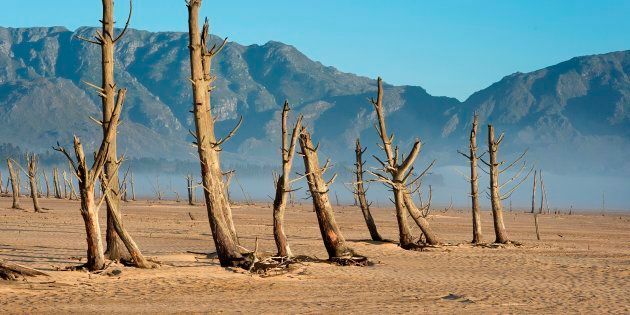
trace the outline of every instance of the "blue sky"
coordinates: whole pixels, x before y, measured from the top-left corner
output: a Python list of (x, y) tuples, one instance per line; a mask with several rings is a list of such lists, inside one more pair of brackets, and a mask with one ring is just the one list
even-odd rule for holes
[[(516, 71), (527, 72), (560, 62), (575, 56), (630, 49), (630, 1), (618, 0), (557, 0), (489, 1), (337, 0), (300, 1), (296, 0), (244, 1), (226, 1), (204, 0), (202, 14), (211, 18), (212, 32), (243, 44), (262, 44), (272, 39), (293, 45), (311, 58), (344, 71), (372, 77), (380, 75), (389, 83), (423, 86), (430, 94), (452, 96), (463, 100), (471, 94)], [(96, 25), (100, 16), (100, 1), (96, 0), (2, 0), (0, 7), (0, 26), (11, 27), (63, 25), (71, 29), (85, 25)], [(132, 27), (154, 31), (186, 31), (186, 9), (183, 0), (135, 0)], [(124, 22), (129, 1), (116, 0), (116, 15), (120, 25)]]

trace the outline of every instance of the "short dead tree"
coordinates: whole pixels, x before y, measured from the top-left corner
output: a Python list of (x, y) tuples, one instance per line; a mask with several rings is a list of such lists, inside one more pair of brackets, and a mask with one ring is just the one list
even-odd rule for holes
[(22, 209), (19, 203), (19, 196), (20, 192), (18, 179), (17, 178), (18, 174), (15, 169), (13, 165), (13, 163), (11, 159), (7, 159), (7, 164), (9, 172), (12, 192), (12, 209)]
[(422, 178), (427, 173), (434, 163), (434, 161), (421, 173), (409, 182), (406, 182), (413, 173), (413, 163), (419, 154), (421, 146), (421, 142), (417, 138), (414, 143), (411, 151), (404, 160), (400, 158), (398, 147), (393, 147), (392, 143), (395, 135), (388, 136), (386, 128), (384, 111), (382, 102), (383, 94), (382, 80), (379, 76), (378, 81), (378, 92), (376, 100), (371, 99), (371, 102), (374, 107), (378, 120), (378, 124), (376, 130), (382, 142), (382, 149), (386, 155), (386, 160), (383, 161), (374, 155), (375, 159), (381, 164), (382, 168), (380, 172), (369, 172), (375, 176), (375, 180), (390, 186), (394, 194), (394, 202), (396, 209), (396, 214), (399, 230), (399, 234), (400, 246), (405, 249), (413, 249), (418, 247), (411, 234), (407, 220), (407, 212), (411, 216), (423, 233), (426, 243), (430, 245), (436, 245), (440, 244), (440, 240), (430, 227), (428, 222), (422, 215), (422, 209), (418, 209), (413, 201), (409, 187)]
[(45, 171), (46, 170), (42, 171), (43, 177), (45, 182), (46, 194), (46, 198), (50, 198), (50, 189), (49, 180), (47, 175)]
[(284, 229), (284, 216), (288, 197), (291, 190), (291, 181), (289, 177), (291, 171), (296, 145), (301, 127), (302, 116), (298, 117), (292, 132), (289, 142), (287, 142), (287, 136), (288, 132), (287, 127), (288, 113), (290, 109), (287, 101), (285, 101), (282, 112), (281, 123), (281, 142), (282, 174), (277, 178), (276, 185), (276, 191), (273, 203), (273, 226), (274, 238), (277, 249), (277, 255), (283, 257), (291, 257), (292, 255)]
[(216, 79), (211, 74), (211, 66), (213, 57), (221, 51), (227, 42), (227, 37), (220, 46), (214, 45), (209, 50), (207, 46), (209, 37), (208, 33), (209, 27), (207, 20), (200, 32), (198, 17), (201, 0), (187, 0), (189, 35), (189, 42), (191, 77), (189, 79), (192, 86), (193, 104), (193, 111), (195, 126), (195, 132), (190, 132), (194, 139), (194, 144), (197, 148), (200, 163), (201, 179), (211, 231), (217, 253), (221, 266), (233, 266), (246, 267), (252, 264), (240, 251), (239, 242), (233, 221), (231, 207), (225, 193), (223, 174), (220, 165), (219, 153), (224, 142), (233, 136), (243, 120), (241, 119), (234, 129), (225, 137), (217, 140), (214, 128), (214, 119), (212, 115), (211, 101), (212, 82)]
[(27, 166), (27, 170), (24, 169), (20, 164), (15, 161), (13, 161), (23, 172), (27, 176), (29, 180), (30, 196), (33, 202), (34, 210), (37, 214), (43, 212), (39, 204), (38, 196), (37, 173), (37, 157), (34, 153), (28, 154), (27, 152), (26, 156)]
[(471, 189), (470, 195), (471, 199), (472, 226), (473, 228), (472, 244), (478, 244), (483, 242), (483, 236), (481, 228), (481, 219), (478, 201), (478, 187), (477, 162), (479, 158), (477, 155), (477, 145), (476, 138), (478, 126), (478, 115), (475, 113), (473, 117), (472, 127), (471, 128), (469, 142), (469, 154), (466, 154), (458, 150), (458, 153), (462, 155), (468, 159), (470, 166), (470, 177), (463, 174), (461, 175), (470, 183)]
[[(118, 184), (108, 180), (104, 171), (104, 166), (108, 156), (111, 141), (115, 136), (116, 128), (108, 127), (97, 152), (95, 154), (92, 166), (88, 168), (82, 144), (77, 136), (74, 137), (74, 150), (76, 162), (66, 150), (58, 144), (54, 149), (64, 154), (70, 163), (72, 171), (78, 179), (81, 204), (81, 212), (85, 225), (87, 238), (87, 262), (84, 267), (91, 271), (101, 270), (105, 268), (105, 259), (100, 229), (98, 213), (100, 207), (105, 200), (112, 207), (112, 199), (111, 187)], [(119, 211), (111, 211), (115, 230), (131, 254), (135, 266), (142, 268), (150, 268), (154, 265), (143, 257), (135, 243), (123, 227)], [(117, 101), (111, 116), (110, 126), (118, 125), (126, 90), (121, 89), (118, 93)], [(95, 195), (95, 183), (100, 179), (103, 186), (103, 196), (97, 201)], [(117, 159), (117, 168), (123, 159)]]
[(194, 205), (193, 194), (195, 185), (194, 184), (194, 180), (192, 174), (187, 174), (186, 178), (187, 186), (188, 204), (190, 205)]
[(317, 217), (323, 241), (328, 254), (330, 261), (343, 265), (367, 265), (367, 258), (362, 256), (356, 255), (352, 249), (348, 246), (335, 220), (333, 210), (328, 195), (329, 187), (336, 177), (336, 173), (328, 182), (323, 179), (323, 175), (330, 165), (330, 160), (322, 167), (320, 167), (317, 153), (318, 146), (314, 146), (309, 134), (303, 126), (300, 132), (299, 140), (305, 167), (305, 176), (308, 183), (310, 194)]
[(370, 209), (371, 203), (367, 202), (365, 183), (363, 177), (365, 172), (364, 167), (363, 155), (367, 148), (361, 148), (360, 139), (356, 138), (355, 156), (356, 160), (354, 174), (355, 174), (356, 182), (352, 183), (352, 191), (358, 204), (360, 207), (369, 232), (372, 240), (375, 241), (383, 241), (383, 239), (378, 232), (377, 227), (371, 214)]
[(59, 178), (58, 169), (59, 168), (55, 167), (53, 169), (53, 182), (54, 194), (56, 199), (62, 199), (62, 194), (59, 182)]
[[(488, 144), (489, 162), (479, 158), (489, 169), (488, 173), (490, 178), (490, 192), (488, 195), (491, 201), (492, 206), (493, 222), (496, 238), (495, 243), (505, 244), (511, 242), (506, 231), (503, 218), (502, 200), (508, 199), (519, 186), (526, 180), (533, 170), (533, 166), (525, 176), (521, 176), (528, 165), (523, 160), (521, 168), (512, 177), (501, 185), (499, 181), (499, 175), (509, 170), (520, 162), (528, 151), (526, 149), (522, 154), (506, 167), (502, 169), (498, 168), (505, 163), (498, 161), (498, 153), (499, 147), (504, 138), (503, 132), (495, 141), (494, 127), (488, 124)], [(502, 194), (500, 190), (521, 177), (520, 181), (506, 192)]]

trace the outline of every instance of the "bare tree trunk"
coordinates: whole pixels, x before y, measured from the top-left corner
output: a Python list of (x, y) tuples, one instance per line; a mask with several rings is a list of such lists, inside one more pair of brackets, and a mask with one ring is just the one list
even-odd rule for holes
[(42, 171), (45, 182), (46, 192), (46, 198), (50, 198), (50, 187), (48, 178), (46, 173), (45, 170), (43, 172)]
[(481, 220), (480, 211), (478, 203), (478, 186), (477, 163), (478, 158), (477, 155), (477, 146), (476, 139), (478, 124), (478, 116), (475, 112), (473, 119), (470, 135), (470, 146), (469, 144), (470, 153), (469, 157), (470, 159), (471, 177), (470, 175), (471, 193), (472, 217), (473, 233), (472, 244), (480, 244), (483, 240), (483, 236), (481, 228)]
[(536, 204), (535, 197), (536, 193), (536, 189), (537, 171), (534, 171), (533, 181), (532, 196), (531, 213), (535, 213), (535, 208)]
[(235, 173), (235, 170), (232, 170), (228, 171), (224, 174), (225, 178), (225, 192), (227, 200), (229, 204), (232, 204), (232, 201), (230, 193), (230, 187), (231, 181)]
[(7, 159), (7, 162), (10, 178), (12, 193), (12, 209), (22, 209), (19, 203), (19, 184), (17, 180), (17, 175), (12, 163), (11, 159)]
[(131, 193), (132, 199), (130, 200), (135, 201), (136, 199), (134, 184), (134, 181), (133, 172), (131, 172), (130, 177), (130, 183)]
[(61, 191), (59, 183), (59, 179), (58, 170), (55, 166), (53, 169), (53, 182), (55, 198), (60, 199), (62, 199)]
[(201, 4), (201, 0), (187, 0), (188, 14), (189, 40), (191, 75), (190, 80), (192, 84), (193, 96), (193, 110), (196, 129), (196, 142), (200, 162), (202, 183), (209, 221), (219, 261), (222, 266), (241, 266), (244, 262), (244, 257), (238, 249), (238, 240), (233, 225), (230, 206), (225, 196), (222, 174), (220, 168), (219, 155), (220, 145), (231, 136), (230, 135), (217, 142), (214, 132), (214, 121), (211, 114), (210, 96), (211, 84), (213, 79), (210, 74), (212, 57), (221, 50), (222, 46), (207, 50), (208, 24), (204, 24), (203, 32), (200, 32), (198, 20), (199, 8)]
[(276, 192), (273, 204), (273, 213), (274, 239), (276, 244), (278, 256), (285, 257), (291, 257), (292, 255), (284, 229), (284, 217), (288, 195), (291, 190), (291, 183), (289, 178), (292, 166), (296, 143), (301, 127), (302, 115), (298, 118), (295, 125), (289, 142), (287, 142), (287, 124), (289, 108), (288, 101), (285, 101), (282, 112), (281, 123), (281, 143), (282, 173), (277, 180)]
[(506, 232), (503, 217), (503, 211), (501, 201), (501, 196), (499, 192), (499, 172), (498, 168), (499, 164), (497, 160), (498, 147), (503, 137), (500, 137), (498, 141), (495, 141), (494, 130), (493, 125), (488, 125), (488, 143), (490, 159), (490, 177), (491, 199), (494, 226), (496, 239), (494, 243), (508, 243), (509, 239)]
[(305, 167), (306, 176), (313, 203), (319, 224), (321, 235), (330, 260), (337, 258), (349, 257), (354, 256), (354, 252), (346, 243), (336, 223), (328, 195), (329, 188), (328, 188), (335, 176), (327, 183), (323, 178), (323, 172), (319, 165), (316, 149), (312, 142), (310, 134), (303, 128), (300, 134), (300, 146), (302, 151)]
[[(539, 171), (539, 175), (541, 186), (541, 199), (540, 203), (539, 214), (542, 214), (543, 212), (544, 207), (545, 203), (545, 191), (543, 179), (542, 174), (542, 170)], [(536, 174), (534, 174), (534, 178), (536, 178)]]
[(69, 195), (68, 182), (67, 175), (65, 171), (65, 169), (62, 174), (64, 186), (64, 197), (65, 199), (69, 199)]
[[(383, 144), (382, 148), (386, 155), (387, 160), (383, 161), (377, 159), (383, 168), (383, 174), (369, 172), (373, 175), (380, 181), (391, 187), (394, 193), (394, 202), (396, 206), (396, 214), (399, 227), (400, 244), (401, 248), (410, 249), (417, 247), (412, 238), (406, 219), (408, 212), (425, 235), (428, 244), (433, 245), (439, 244), (437, 237), (432, 231), (427, 221), (421, 216), (421, 211), (417, 209), (407, 190), (407, 186), (412, 184), (421, 179), (424, 174), (432, 167), (433, 163), (418, 176), (407, 185), (407, 180), (413, 172), (413, 164), (419, 153), (421, 144), (417, 138), (411, 151), (404, 160), (400, 159), (397, 146), (394, 150), (392, 144), (394, 135), (389, 136), (386, 129), (384, 112), (382, 102), (383, 94), (382, 79), (379, 77), (377, 81), (378, 85), (378, 92), (376, 100), (371, 100), (378, 118), (378, 122), (377, 131)], [(385, 174), (389, 174), (389, 178)]]
[(364, 184), (363, 176), (364, 172), (363, 168), (364, 162), (362, 159), (362, 155), (365, 151), (365, 149), (362, 149), (359, 137), (356, 140), (355, 156), (356, 160), (355, 165), (356, 169), (355, 173), (356, 179), (355, 198), (358, 202), (363, 214), (364, 219), (368, 228), (372, 241), (384, 241), (378, 232), (378, 231), (375, 223), (370, 211), (370, 205), (367, 200), (366, 195)]
[(187, 184), (188, 202), (189, 205), (194, 205), (193, 194), (193, 189), (194, 183), (193, 179), (192, 174), (188, 174), (186, 177)]
[(31, 197), (33, 201), (34, 209), (35, 213), (39, 213), (43, 211), (40, 207), (38, 197), (38, 191), (36, 177), (37, 179), (37, 158), (35, 154), (27, 154), (28, 172), (27, 174), (29, 179), (30, 191)]
[(541, 241), (539, 230), (538, 217), (536, 213), (534, 213), (534, 218), (535, 228), (537, 240)]
[[(94, 156), (94, 161), (91, 168), (87, 167), (85, 156), (82, 146), (78, 137), (74, 136), (74, 148), (76, 159), (76, 164), (68, 152), (63, 148), (59, 146), (55, 149), (65, 155), (70, 163), (71, 169), (78, 178), (81, 203), (81, 212), (85, 225), (87, 238), (87, 259), (86, 268), (92, 271), (105, 269), (105, 259), (100, 232), (100, 228), (98, 216), (98, 209), (102, 201), (96, 202), (95, 194), (95, 184), (98, 179), (104, 172), (104, 165), (108, 156), (108, 152), (111, 147), (109, 144), (116, 135), (116, 129), (108, 127), (104, 135), (98, 151)], [(113, 109), (110, 121), (113, 127), (118, 124), (125, 96), (126, 90), (119, 90), (117, 100)], [(105, 184), (105, 196), (111, 187)]]

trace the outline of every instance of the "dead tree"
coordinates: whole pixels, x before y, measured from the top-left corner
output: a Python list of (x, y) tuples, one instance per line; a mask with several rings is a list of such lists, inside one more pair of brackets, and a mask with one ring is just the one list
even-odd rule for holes
[[(90, 271), (105, 269), (105, 258), (100, 231), (98, 211), (104, 201), (112, 207), (110, 215), (113, 219), (114, 229), (127, 248), (135, 265), (140, 268), (150, 268), (154, 265), (147, 261), (140, 252), (137, 246), (123, 227), (120, 213), (112, 203), (113, 197), (112, 188), (118, 184), (108, 180), (104, 167), (109, 155), (110, 142), (116, 137), (116, 128), (118, 124), (125, 97), (126, 90), (120, 89), (110, 119), (110, 124), (106, 131), (98, 150), (95, 154), (92, 166), (88, 168), (82, 145), (78, 137), (74, 136), (74, 147), (76, 162), (64, 148), (59, 145), (53, 149), (64, 154), (70, 163), (73, 173), (78, 178), (81, 204), (81, 213), (85, 224), (87, 237), (87, 262), (85, 266)], [(95, 195), (95, 184), (100, 179), (103, 195), (97, 202)], [(123, 158), (115, 160), (116, 168), (120, 167)]]
[(14, 169), (13, 164), (11, 159), (7, 159), (7, 162), (10, 178), (12, 193), (12, 209), (22, 209), (19, 203), (19, 183), (18, 183), (16, 170)]
[(472, 243), (477, 245), (483, 241), (483, 237), (481, 227), (481, 219), (478, 201), (478, 186), (477, 163), (478, 158), (477, 153), (477, 144), (476, 140), (478, 125), (478, 115), (475, 113), (473, 117), (472, 127), (471, 128), (469, 142), (469, 155), (459, 151), (458, 152), (469, 160), (470, 166), (470, 177), (464, 176), (471, 186), (471, 190), (470, 195), (471, 199), (472, 219), (473, 232)]
[(509, 243), (510, 241), (505, 228), (503, 217), (502, 200), (509, 198), (516, 189), (526, 180), (533, 170), (533, 166), (525, 176), (505, 194), (501, 194), (500, 190), (513, 181), (518, 179), (527, 166), (524, 160), (522, 166), (516, 174), (503, 184), (499, 184), (499, 175), (510, 169), (519, 163), (525, 155), (527, 150), (511, 163), (503, 169), (498, 169), (505, 161), (498, 162), (498, 153), (499, 147), (504, 138), (503, 132), (495, 141), (494, 128), (489, 123), (488, 128), (488, 152), (490, 157), (488, 162), (482, 159), (479, 159), (489, 168), (490, 182), (490, 192), (487, 196), (491, 199), (493, 218), (493, 222), (496, 238), (494, 243)]
[(17, 166), (22, 170), (29, 180), (30, 196), (33, 202), (34, 210), (37, 213), (41, 213), (42, 210), (39, 204), (38, 196), (37, 173), (37, 158), (34, 153), (30, 154), (26, 154), (27, 167), (27, 171), (18, 163), (14, 161)]
[[(100, 46), (101, 50), (102, 81), (100, 87), (89, 83), (87, 84), (97, 89), (102, 101), (102, 121), (94, 120), (101, 124), (104, 136), (109, 127), (116, 100), (116, 85), (114, 77), (114, 49), (115, 43), (119, 41), (126, 32), (128, 28), (132, 12), (132, 1), (130, 0), (130, 5), (129, 14), (123, 30), (116, 36), (114, 32), (114, 0), (102, 0), (102, 31), (97, 31), (93, 39), (85, 38), (78, 36), (78, 38), (90, 43)], [(114, 228), (114, 221), (112, 207), (116, 211), (120, 211), (120, 200), (121, 200), (117, 167), (115, 163), (117, 160), (117, 143), (115, 135), (110, 144), (104, 168), (106, 176), (110, 181), (115, 183), (111, 188), (110, 202), (107, 203), (107, 218), (106, 241), (107, 243), (106, 254), (110, 259), (117, 260), (122, 258), (126, 258), (120, 239)], [(115, 132), (118, 126), (112, 126)]]
[(225, 193), (228, 203), (232, 204), (232, 201), (230, 193), (230, 187), (231, 181), (235, 174), (236, 173), (235, 170), (230, 170), (228, 171), (223, 173), (223, 175), (225, 179)]
[(193, 195), (194, 183), (194, 182), (192, 174), (187, 174), (186, 179), (187, 184), (188, 202), (189, 205), (194, 205)]
[(537, 175), (537, 171), (534, 171), (533, 182), (532, 195), (531, 212), (532, 214), (535, 213), (536, 201), (535, 197), (536, 195), (536, 185)]
[(313, 145), (310, 135), (303, 126), (300, 132), (299, 140), (305, 167), (305, 174), (313, 204), (317, 217), (323, 241), (328, 254), (331, 261), (340, 261), (354, 260), (359, 258), (347, 244), (336, 223), (332, 207), (328, 195), (329, 187), (333, 182), (336, 177), (336, 173), (328, 182), (323, 179), (323, 174), (329, 167), (329, 161), (322, 167), (320, 167), (317, 154), (318, 146)]
[(376, 101), (372, 97), (371, 101), (377, 115), (378, 123), (376, 130), (383, 144), (381, 148), (386, 154), (385, 162), (374, 156), (382, 167), (382, 172), (369, 172), (377, 178), (374, 180), (382, 182), (389, 186), (393, 190), (395, 207), (399, 230), (400, 246), (405, 249), (411, 249), (417, 247), (411, 234), (407, 220), (407, 213), (409, 213), (423, 233), (427, 244), (432, 245), (438, 245), (440, 241), (435, 233), (431, 229), (427, 220), (422, 217), (422, 209), (418, 209), (415, 205), (411, 197), (411, 192), (408, 188), (423, 177), (433, 165), (433, 162), (418, 176), (407, 183), (408, 178), (412, 175), (414, 169), (413, 164), (420, 151), (421, 144), (420, 140), (416, 139), (411, 151), (404, 160), (400, 159), (398, 147), (392, 147), (394, 135), (388, 136), (385, 123), (384, 111), (382, 101), (383, 95), (382, 80), (379, 76), (378, 81), (378, 92)]
[(245, 261), (244, 255), (239, 251), (238, 240), (231, 214), (231, 207), (226, 197), (220, 164), (219, 153), (224, 142), (233, 136), (242, 119), (232, 131), (224, 138), (217, 140), (214, 131), (214, 120), (212, 116), (210, 99), (214, 78), (211, 74), (211, 65), (213, 57), (220, 52), (227, 42), (227, 37), (220, 46), (214, 45), (208, 50), (208, 27), (207, 19), (202, 31), (199, 30), (198, 16), (201, 0), (187, 0), (188, 16), (190, 61), (191, 73), (190, 81), (192, 86), (193, 102), (193, 111), (196, 131), (192, 133), (199, 157), (201, 172), (201, 178), (211, 231), (219, 260), (222, 266), (242, 266)]
[(281, 124), (281, 142), (282, 174), (277, 178), (276, 185), (276, 191), (273, 206), (273, 230), (278, 256), (285, 257), (291, 257), (292, 255), (284, 229), (284, 217), (288, 195), (291, 191), (291, 185), (290, 174), (295, 152), (295, 148), (301, 128), (302, 116), (298, 117), (292, 132), (289, 142), (287, 142), (287, 136), (288, 132), (287, 127), (288, 113), (290, 109), (287, 101), (285, 101), (282, 111)]
[(363, 149), (361, 146), (359, 137), (356, 139), (355, 156), (356, 160), (355, 165), (356, 169), (354, 172), (356, 180), (354, 184), (353, 191), (355, 198), (358, 202), (361, 209), (372, 240), (375, 241), (383, 241), (383, 239), (378, 232), (376, 225), (370, 211), (371, 203), (368, 203), (366, 196), (366, 189), (364, 185), (364, 181), (363, 176), (365, 172), (363, 168), (364, 164), (363, 158), (362, 156), (367, 148)]
[(135, 190), (134, 185), (134, 181), (133, 172), (131, 172), (130, 176), (130, 180), (131, 196), (131, 200), (134, 201), (136, 200)]
[(20, 276), (25, 277), (33, 277), (41, 275), (42, 276), (50, 276), (50, 275), (41, 271), (31, 268), (17, 264), (13, 263), (0, 259), (0, 279), (9, 280), (17, 280)]
[[(541, 185), (541, 199), (539, 211), (539, 214), (542, 214), (546, 203), (547, 203), (547, 214), (549, 214), (549, 211), (548, 202), (546, 199), (546, 192), (542, 175), (542, 170), (540, 170), (539, 173), (539, 177)], [(534, 174), (534, 178), (536, 175), (537, 174)]]
[(46, 173), (45, 170), (42, 172), (44, 177), (46, 192), (46, 198), (50, 198), (50, 187), (48, 178)]
[(53, 170), (53, 183), (55, 198), (58, 199), (62, 199), (61, 188), (60, 190), (59, 179), (58, 171), (57, 167), (54, 167)]

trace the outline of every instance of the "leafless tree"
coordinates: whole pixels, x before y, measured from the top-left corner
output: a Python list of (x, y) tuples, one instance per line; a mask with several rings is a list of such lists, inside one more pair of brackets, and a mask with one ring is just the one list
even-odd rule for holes
[(328, 195), (329, 187), (334, 181), (336, 174), (328, 181), (323, 180), (323, 175), (330, 165), (330, 160), (328, 160), (324, 167), (320, 167), (317, 153), (318, 146), (314, 146), (309, 133), (302, 127), (299, 138), (300, 145), (305, 167), (305, 176), (308, 183), (310, 194), (317, 217), (323, 241), (330, 260), (345, 263), (349, 261), (365, 261), (365, 257), (356, 256), (354, 252), (347, 244), (335, 220), (333, 210)]
[[(109, 127), (116, 100), (116, 85), (114, 77), (114, 72), (115, 64), (114, 53), (115, 43), (119, 41), (127, 31), (132, 13), (132, 1), (130, 0), (130, 5), (129, 14), (123, 30), (116, 36), (114, 32), (114, 0), (102, 0), (102, 18), (100, 21), (102, 25), (102, 31), (97, 31), (93, 39), (77, 36), (78, 38), (90, 43), (100, 46), (101, 50), (102, 81), (100, 87), (86, 82), (89, 85), (97, 89), (102, 101), (102, 121), (94, 120), (102, 126), (104, 136)], [(109, 258), (115, 260), (128, 258), (122, 246), (121, 241), (115, 230), (113, 216), (116, 215), (115, 211), (120, 211), (120, 191), (118, 181), (118, 167), (114, 164), (117, 160), (117, 143), (115, 135), (110, 144), (105, 164), (105, 169), (106, 177), (111, 181), (115, 183), (110, 189), (110, 202), (108, 202), (106, 238), (107, 245), (106, 254)], [(116, 131), (117, 126), (111, 126)], [(100, 185), (103, 187), (107, 185)]]
[(131, 196), (131, 200), (134, 201), (136, 200), (135, 190), (134, 183), (134, 179), (133, 172), (131, 172), (130, 176), (130, 180)]
[(370, 211), (371, 203), (367, 202), (365, 183), (363, 177), (365, 172), (364, 167), (363, 155), (367, 148), (361, 148), (360, 139), (356, 138), (355, 155), (355, 169), (354, 171), (356, 182), (352, 184), (352, 191), (361, 209), (372, 240), (375, 241), (383, 241), (383, 239), (380, 235)]
[(55, 198), (60, 199), (62, 199), (61, 188), (60, 188), (58, 171), (57, 167), (54, 167), (53, 170), (53, 183)]
[(273, 204), (273, 213), (274, 239), (276, 244), (278, 256), (285, 257), (291, 257), (292, 255), (284, 229), (284, 217), (288, 195), (291, 191), (291, 181), (289, 177), (291, 171), (295, 149), (301, 127), (302, 116), (298, 117), (292, 132), (289, 142), (287, 142), (287, 136), (288, 132), (287, 125), (289, 106), (288, 101), (285, 101), (282, 111), (281, 122), (281, 142), (282, 174), (277, 178), (276, 185), (276, 192)]
[(42, 173), (44, 178), (46, 190), (46, 198), (50, 198), (50, 189), (49, 180), (45, 171), (45, 169)]
[(194, 182), (192, 174), (187, 174), (186, 179), (187, 184), (188, 202), (189, 205), (194, 205), (193, 194), (194, 186)]
[(534, 172), (533, 181), (532, 196), (531, 211), (532, 214), (535, 213), (536, 201), (535, 197), (536, 195), (536, 187), (537, 175), (537, 171), (535, 170)]
[(478, 186), (477, 163), (478, 159), (477, 152), (477, 144), (476, 140), (478, 124), (478, 115), (475, 113), (473, 117), (472, 127), (471, 128), (469, 142), (469, 153), (468, 155), (460, 151), (457, 151), (469, 160), (470, 166), (470, 177), (463, 176), (470, 182), (471, 190), (470, 194), (471, 198), (472, 220), (473, 231), (472, 244), (480, 244), (483, 240), (483, 236), (481, 228), (481, 219), (478, 201)]
[[(526, 150), (517, 158), (505, 168), (499, 169), (500, 166), (504, 164), (504, 161), (498, 161), (498, 153), (499, 147), (504, 138), (503, 132), (495, 141), (494, 128), (489, 123), (488, 128), (488, 151), (490, 158), (488, 163), (482, 159), (480, 160), (489, 168), (490, 182), (490, 192), (487, 196), (491, 199), (493, 218), (493, 223), (496, 237), (495, 242), (504, 244), (510, 242), (505, 227), (503, 217), (502, 200), (508, 199), (517, 188), (526, 180), (533, 170), (533, 166), (525, 176), (521, 176), (527, 165), (524, 160), (521, 167), (514, 176), (502, 184), (499, 183), (499, 175), (509, 170), (520, 162), (528, 151)], [(523, 178), (503, 195), (500, 191), (502, 188), (520, 178)]]
[(428, 221), (422, 217), (421, 209), (416, 207), (411, 197), (412, 192), (408, 188), (423, 177), (433, 165), (433, 162), (421, 173), (409, 182), (406, 182), (413, 173), (413, 164), (420, 151), (421, 143), (417, 138), (414, 143), (411, 151), (404, 160), (400, 158), (398, 147), (392, 147), (394, 135), (389, 136), (386, 129), (384, 111), (382, 102), (383, 94), (382, 80), (379, 76), (378, 81), (378, 92), (376, 100), (372, 99), (371, 100), (378, 118), (377, 132), (383, 144), (381, 148), (386, 153), (386, 160), (384, 161), (374, 156), (382, 167), (381, 172), (369, 172), (377, 178), (374, 180), (382, 182), (392, 188), (394, 195), (394, 201), (399, 230), (400, 246), (405, 249), (411, 249), (416, 247), (407, 222), (407, 213), (409, 213), (423, 233), (427, 244), (432, 245), (438, 245), (440, 241), (437, 236), (430, 227)]
[[(74, 136), (74, 147), (76, 162), (65, 149), (58, 144), (54, 149), (64, 154), (70, 163), (73, 173), (78, 178), (81, 203), (81, 213), (83, 217), (86, 229), (88, 250), (86, 268), (91, 271), (105, 269), (105, 257), (100, 232), (98, 212), (104, 200), (111, 208), (110, 214), (112, 218), (114, 229), (129, 252), (133, 262), (138, 268), (151, 268), (155, 266), (145, 259), (138, 247), (129, 234), (123, 227), (120, 213), (114, 204), (111, 189), (118, 184), (108, 180), (104, 167), (108, 157), (111, 141), (115, 138), (116, 128), (118, 124), (125, 97), (126, 90), (120, 89), (110, 119), (110, 123), (95, 155), (92, 166), (88, 168), (82, 145), (78, 137)], [(95, 197), (95, 184), (99, 178), (103, 187), (103, 196), (97, 201)], [(120, 167), (123, 158), (115, 160), (116, 170)]]
[(37, 173), (37, 156), (33, 153), (26, 153), (27, 170), (22, 167), (17, 161), (13, 161), (24, 173), (29, 179), (30, 196), (32, 199), (35, 213), (39, 213), (43, 212), (39, 204), (38, 196)]
[(9, 172), (12, 192), (12, 209), (22, 209), (19, 203), (19, 193), (20, 195), (19, 184), (17, 178), (18, 174), (14, 168), (13, 163), (11, 159), (7, 159), (7, 164)]
[(224, 142), (233, 136), (242, 121), (242, 118), (237, 125), (226, 137), (217, 140), (214, 131), (214, 120), (212, 116), (210, 99), (214, 78), (211, 74), (211, 65), (213, 57), (225, 47), (227, 37), (220, 46), (214, 45), (208, 50), (208, 27), (207, 19), (200, 33), (198, 18), (201, 0), (187, 0), (188, 14), (190, 60), (191, 74), (190, 81), (192, 85), (194, 119), (196, 128), (194, 133), (192, 132), (198, 152), (201, 170), (201, 180), (212, 234), (221, 266), (243, 266), (246, 260), (240, 251), (238, 239), (232, 218), (231, 207), (225, 195), (223, 177), (220, 165), (219, 153)]

